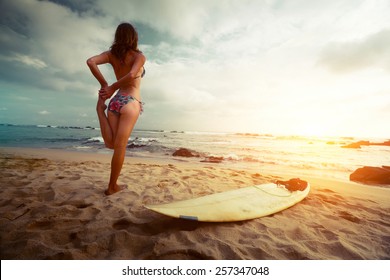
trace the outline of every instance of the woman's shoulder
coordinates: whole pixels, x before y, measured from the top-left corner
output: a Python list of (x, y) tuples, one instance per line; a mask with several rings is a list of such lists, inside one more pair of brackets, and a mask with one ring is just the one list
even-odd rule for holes
[[(130, 50), (126, 55), (124, 61), (125, 65), (131, 65), (136, 61), (142, 61), (142, 64), (144, 64), (146, 60), (146, 59), (145, 55), (141, 52)], [(110, 62), (113, 66), (118, 65), (122, 66), (123, 64), (123, 60), (122, 62), (109, 50), (107, 53)]]
[(114, 56), (111, 50), (108, 50), (105, 52), (108, 57), (111, 64), (112, 64), (113, 60), (115, 60), (116, 57)]
[(132, 51), (134, 52), (133, 56), (134, 54), (135, 59), (139, 59), (145, 61), (146, 61), (146, 56), (140, 51)]

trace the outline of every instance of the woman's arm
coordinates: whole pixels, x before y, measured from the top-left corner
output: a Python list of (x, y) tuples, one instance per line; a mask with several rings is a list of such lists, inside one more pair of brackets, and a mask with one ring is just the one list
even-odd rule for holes
[(115, 91), (125, 85), (126, 85), (133, 80), (140, 77), (136, 76), (139, 72), (141, 68), (144, 64), (146, 60), (145, 56), (141, 53), (138, 53), (136, 57), (132, 67), (129, 73), (124, 76), (120, 79), (113, 83), (110, 87), (113, 91)]
[(109, 98), (113, 95), (115, 91), (119, 89), (123, 86), (125, 86), (135, 79), (138, 78), (137, 74), (143, 66), (146, 60), (145, 56), (141, 53), (138, 53), (136, 57), (132, 67), (128, 74), (127, 74), (109, 86), (103, 86), (99, 91), (99, 96), (105, 100)]
[(102, 88), (107, 86), (108, 85), (106, 80), (101, 72), (98, 67), (98, 65), (103, 64), (109, 63), (109, 57), (108, 52), (104, 52), (104, 53), (92, 57), (87, 60), (87, 64), (91, 71), (93, 75), (98, 81), (100, 84)]

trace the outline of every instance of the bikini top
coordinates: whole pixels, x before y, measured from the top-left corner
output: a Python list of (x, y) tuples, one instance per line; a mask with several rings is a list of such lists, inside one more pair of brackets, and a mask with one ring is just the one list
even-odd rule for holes
[(146, 72), (145, 67), (143, 67), (143, 71), (141, 75), (136, 77), (135, 79), (139, 78), (143, 78), (145, 76)]

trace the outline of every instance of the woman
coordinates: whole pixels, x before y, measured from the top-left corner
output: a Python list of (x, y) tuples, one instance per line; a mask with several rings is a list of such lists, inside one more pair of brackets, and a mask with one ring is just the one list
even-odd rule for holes
[[(114, 42), (109, 50), (99, 55), (94, 56), (88, 59), (87, 63), (93, 75), (101, 85), (96, 109), (100, 125), (101, 131), (106, 147), (114, 150), (111, 163), (111, 171), (109, 183), (105, 194), (110, 195), (120, 191), (125, 187), (117, 185), (117, 181), (123, 165), (128, 140), (134, 127), (139, 115), (142, 111), (142, 104), (140, 96), (140, 89), (141, 79), (145, 73), (144, 66), (146, 58), (138, 49), (138, 34), (134, 27), (128, 23), (121, 23), (116, 30)], [(109, 85), (97, 66), (108, 63), (112, 65), (117, 81)], [(105, 113), (106, 108), (105, 101), (111, 97), (117, 90), (116, 95), (112, 98), (108, 106), (107, 116)]]

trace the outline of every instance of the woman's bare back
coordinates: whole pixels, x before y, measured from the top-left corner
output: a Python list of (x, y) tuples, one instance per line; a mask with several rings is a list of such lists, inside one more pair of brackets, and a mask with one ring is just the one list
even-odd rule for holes
[[(125, 76), (131, 71), (134, 66), (137, 56), (141, 54), (134, 51), (129, 51), (126, 56), (125, 60), (121, 61), (110, 52), (108, 52), (110, 64), (112, 65), (115, 75), (117, 80), (119, 80)], [(135, 94), (134, 97), (139, 98), (140, 80), (142, 74), (145, 68), (141, 67), (136, 74), (136, 77), (140, 77), (133, 80), (131, 80), (127, 83), (122, 85), (119, 89), (123, 92), (127, 92), (132, 95)]]

